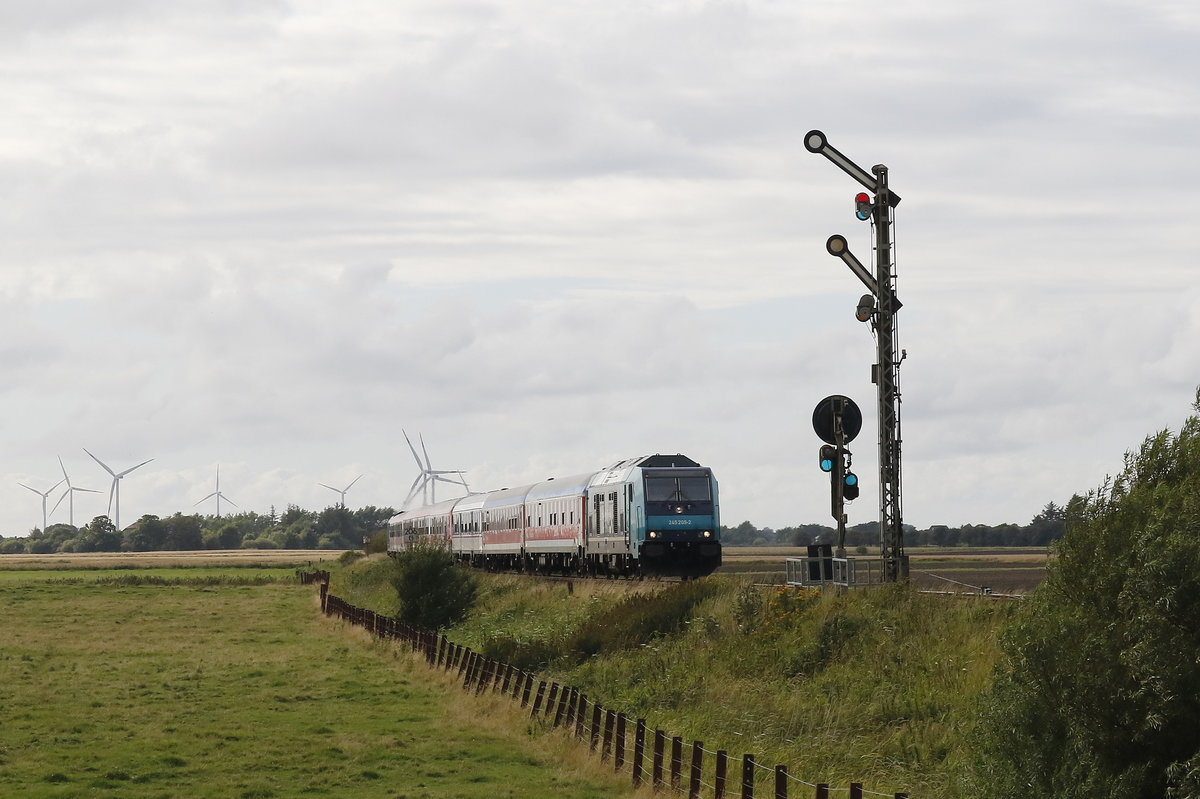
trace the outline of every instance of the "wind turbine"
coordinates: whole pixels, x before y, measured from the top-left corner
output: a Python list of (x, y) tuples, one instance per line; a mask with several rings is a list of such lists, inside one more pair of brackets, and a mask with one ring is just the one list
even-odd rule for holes
[(222, 499), (235, 507), (239, 507), (221, 493), (219, 485), (219, 463), (216, 468), (216, 490), (194, 504), (197, 505), (211, 498), (216, 497), (216, 514), (219, 519), (221, 515), (220, 504)]
[[(414, 481), (407, 496), (402, 504), (402, 509), (407, 508), (419, 490), (422, 495), (422, 502), (426, 505), (436, 501), (436, 483), (440, 481), (460, 485), (470, 494), (470, 490), (463, 476), (464, 472), (460, 470), (432, 470), (430, 459), (423, 440), (423, 436), (419, 436), (425, 461), (421, 459), (406, 432), (401, 430), (422, 473)], [(452, 478), (445, 475), (458, 475), (457, 479)]]
[(109, 506), (108, 507), (111, 512), (113, 508), (113, 500), (115, 495), (116, 503), (116, 514), (114, 518), (115, 527), (118, 532), (121, 531), (119, 512), (120, 512), (120, 501), (119, 490), (120, 480), (126, 475), (138, 468), (154, 460), (153, 458), (142, 462), (119, 473), (116, 473), (89, 451), (83, 448), (85, 452), (107, 471), (113, 478), (110, 490)]
[(345, 508), (345, 495), (350, 489), (363, 476), (361, 474), (343, 489), (338, 489), (323, 483), (318, 484), (329, 489), (340, 495), (340, 501), (341, 507)]
[(47, 500), (49, 495), (62, 481), (60, 481), (44, 492), (35, 489), (23, 483), (18, 484), (22, 486), (42, 497), (43, 524), (41, 529), (44, 534), (47, 526)]
[(67, 488), (51, 510), (51, 514), (55, 511), (64, 498), (70, 496), (69, 509), (69, 524), (74, 527), (73, 518), (73, 496), (75, 491), (94, 493), (102, 493), (96, 490), (77, 487), (73, 486), (70, 481), (60, 456), (58, 457), (63, 474)]

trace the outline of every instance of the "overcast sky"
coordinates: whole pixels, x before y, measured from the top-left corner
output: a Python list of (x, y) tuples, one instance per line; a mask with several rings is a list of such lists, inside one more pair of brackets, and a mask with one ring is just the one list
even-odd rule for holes
[[(490, 489), (593, 470), (632, 455), (682, 452), (716, 470), (726, 525), (832, 522), (810, 414), (822, 396), (845, 393), (861, 405), (867, 422), (852, 449), (864, 492), (850, 508), (850, 524), (878, 519), (873, 336), (852, 314), (863, 287), (823, 246), (837, 232), (867, 261), (871, 228), (853, 217), (854, 181), (802, 144), (811, 128), (860, 165), (885, 164), (902, 202), (896, 210), (904, 475), (904, 521), (913, 525), (1027, 522), (1046, 505), (1096, 486), (1147, 433), (1183, 422), (1200, 380), (1200, 200), (1200, 7), (1190, 0), (788, 2), (248, 0), (17, 0), (0, 4), (0, 535), (23, 535), (42, 522), (40, 492), (61, 480), (60, 455), (76, 487), (75, 524), (107, 512), (110, 480), (83, 447), (119, 471), (154, 457), (121, 482), (121, 526), (145, 514), (209, 512), (218, 463), (223, 493), (242, 510), (323, 509), (360, 473), (346, 504), (399, 507), (418, 471), (401, 431), (424, 436), (434, 468), (464, 469), (471, 488)], [(69, 521), (65, 500), (49, 522)]]

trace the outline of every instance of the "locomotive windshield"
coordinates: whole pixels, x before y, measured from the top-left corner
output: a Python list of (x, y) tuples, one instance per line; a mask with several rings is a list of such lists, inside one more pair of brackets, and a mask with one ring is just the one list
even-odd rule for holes
[(688, 475), (667, 475), (655, 476), (647, 475), (645, 481), (646, 502), (674, 502), (691, 503), (711, 501), (711, 487), (709, 477), (706, 473), (693, 473)]

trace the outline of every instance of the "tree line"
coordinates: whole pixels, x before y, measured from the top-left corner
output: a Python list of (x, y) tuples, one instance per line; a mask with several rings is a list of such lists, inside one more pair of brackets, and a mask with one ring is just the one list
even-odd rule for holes
[[(1062, 537), (1066, 523), (1066, 509), (1050, 501), (1028, 524), (966, 525), (959, 527), (935, 525), (925, 529), (918, 529), (910, 525), (904, 525), (905, 546), (1033, 547), (1046, 546)], [(807, 524), (774, 529), (768, 527), (758, 528), (747, 520), (734, 527), (721, 526), (722, 543), (729, 546), (802, 546), (825, 543), (836, 543), (837, 534), (834, 527), (818, 524)], [(879, 544), (878, 522), (869, 522), (847, 528), (846, 545), (851, 548), (875, 546)]]
[[(110, 518), (102, 514), (80, 528), (62, 523), (51, 525), (44, 531), (34, 528), (26, 538), (0, 538), (0, 554), (41, 554), (61, 552), (168, 551), (227, 549), (357, 549), (376, 532), (384, 530), (395, 509), (369, 506), (353, 511), (336, 504), (316, 513), (290, 504), (283, 514), (247, 512), (229, 516), (175, 515), (164, 518), (147, 514), (121, 532), (116, 530)], [(1050, 501), (1028, 524), (932, 526), (924, 530), (905, 525), (905, 544), (911, 546), (1027, 547), (1048, 545), (1062, 536), (1066, 520), (1066, 509)], [(828, 525), (806, 524), (774, 529), (745, 521), (735, 527), (721, 526), (722, 542), (730, 546), (803, 546), (836, 541), (836, 530)], [(847, 528), (846, 546), (853, 548), (879, 545), (878, 523), (870, 522)]]
[(229, 516), (184, 515), (179, 512), (165, 519), (148, 513), (120, 532), (107, 515), (100, 515), (81, 527), (61, 523), (48, 526), (45, 530), (34, 528), (26, 538), (0, 538), (0, 554), (41, 554), (65, 552), (180, 551), (231, 549), (320, 549), (341, 550), (362, 548), (365, 540), (385, 529), (395, 509), (369, 506), (353, 511), (336, 504), (316, 513), (290, 504), (283, 514), (277, 514), (273, 506), (268, 514), (245, 512)]

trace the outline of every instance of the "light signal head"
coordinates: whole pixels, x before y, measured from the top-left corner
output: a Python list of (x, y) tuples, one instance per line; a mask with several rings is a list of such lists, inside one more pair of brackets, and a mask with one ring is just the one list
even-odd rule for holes
[(836, 450), (834, 446), (830, 445), (821, 445), (819, 452), (819, 464), (822, 471), (827, 472), (832, 472), (835, 464), (836, 454)]
[(850, 501), (856, 499), (859, 495), (859, 486), (857, 476), (852, 472), (846, 472), (843, 481), (842, 493), (845, 500)]
[(870, 219), (873, 213), (874, 207), (874, 202), (870, 195), (864, 192), (860, 192), (855, 196), (856, 216), (859, 220), (865, 221)]
[(871, 320), (875, 313), (875, 297), (871, 294), (864, 294), (860, 299), (856, 309), (855, 315), (857, 320), (861, 322), (866, 322)]

